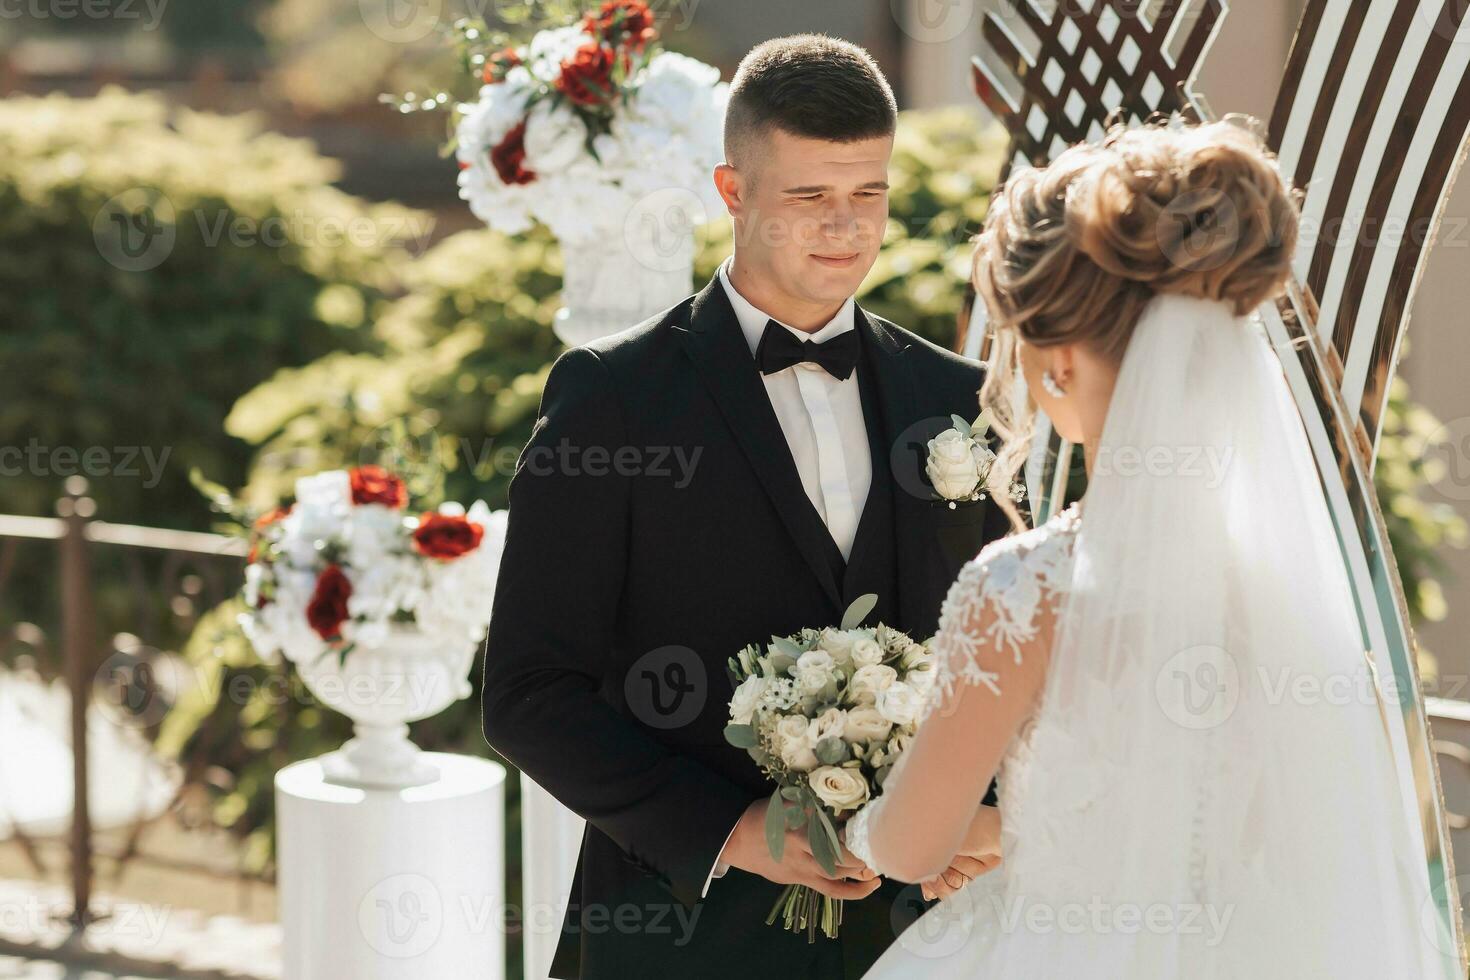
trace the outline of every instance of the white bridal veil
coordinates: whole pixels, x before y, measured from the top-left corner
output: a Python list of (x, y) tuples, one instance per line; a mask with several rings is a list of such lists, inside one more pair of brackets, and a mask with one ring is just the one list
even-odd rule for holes
[(988, 976), (1079, 978), (1409, 978), (1436, 975), (1441, 957), (1419, 919), (1430, 891), (1419, 833), (1403, 809), (1381, 704), (1312, 456), (1278, 361), (1257, 322), (1215, 302), (1161, 295), (1146, 308), (1126, 354), (1083, 508), (1073, 571), (1019, 796), (1024, 811), (1007, 843), (1005, 894), (986, 897), (1007, 924), (983, 961)]

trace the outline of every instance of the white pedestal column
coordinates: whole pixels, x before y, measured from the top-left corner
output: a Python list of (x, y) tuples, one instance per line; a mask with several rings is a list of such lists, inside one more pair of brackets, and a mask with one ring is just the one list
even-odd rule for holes
[(442, 772), (439, 781), (400, 790), (356, 789), (325, 782), (318, 759), (290, 765), (276, 775), (279, 913), (283, 928), (283, 980), (420, 980), (431, 977), (501, 980), (504, 975), (504, 769), (499, 764), (466, 756), (432, 753), (422, 757)]
[(585, 822), (523, 773), (520, 778), (524, 917), (524, 959), (526, 980), (546, 980), (559, 938), (581, 843)]

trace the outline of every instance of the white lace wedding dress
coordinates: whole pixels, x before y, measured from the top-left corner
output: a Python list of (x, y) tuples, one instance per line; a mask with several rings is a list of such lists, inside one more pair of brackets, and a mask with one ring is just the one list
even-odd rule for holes
[[(1046, 878), (1058, 870), (1047, 858), (1046, 840), (1066, 831), (1066, 814), (1027, 814), (1026, 781), (1038, 743), (1060, 747), (1072, 739), (1065, 727), (1048, 722), (1044, 700), (1019, 730), (1007, 750), (998, 775), (997, 804), (1002, 816), (1003, 863), (1000, 869), (971, 883), (966, 889), (940, 903), (900, 936), (897, 944), (868, 977), (956, 976), (1001, 977), (985, 961), (997, 956), (998, 939), (1018, 913), (1025, 916), (1025, 908), (1006, 896), (1027, 894), (1030, 883), (1044, 889)], [(936, 645), (936, 697), (952, 696), (958, 684), (976, 684), (1000, 694), (997, 672), (984, 668), (987, 652), (998, 649), (1013, 657), (1037, 638), (1039, 618), (1059, 612), (1061, 597), (1071, 579), (1073, 546), (1080, 524), (1080, 507), (1075, 504), (1040, 527), (993, 544), (963, 567), (943, 605), (939, 632), (947, 641)], [(875, 864), (867, 841), (868, 819), (876, 810), (870, 807), (849, 823), (845, 836), (850, 849), (868, 864)], [(993, 634), (968, 634), (960, 627), (982, 617), (995, 626)], [(1104, 792), (1106, 780), (1079, 773), (1079, 779)], [(1085, 799), (1076, 811), (1085, 812)], [(1048, 764), (1064, 764), (1053, 757)]]
[(1399, 706), (1383, 696), (1363, 644), (1339, 548), (1299, 417), (1260, 325), (1215, 302), (1160, 296), (1149, 305), (1129, 344), (1100, 445), (1094, 449), (1086, 501), (1033, 530), (990, 546), (965, 567), (946, 600), (934, 645), (937, 678), (924, 722), (876, 800), (848, 823), (847, 846), (878, 872), (927, 878), (947, 864), (992, 775), (997, 777), (1004, 861), (917, 920), (867, 974), (871, 980), (943, 977), (1018, 980), (1255, 980), (1391, 980), (1453, 976), (1455, 957), (1436, 921), (1409, 774), (1396, 770), (1383, 717)]

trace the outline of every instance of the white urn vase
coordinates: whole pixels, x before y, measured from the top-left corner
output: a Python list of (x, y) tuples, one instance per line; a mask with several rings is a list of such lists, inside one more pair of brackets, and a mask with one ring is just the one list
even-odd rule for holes
[(354, 720), (354, 737), (321, 759), (326, 780), (342, 785), (387, 789), (402, 788), (434, 782), (440, 774), (408, 736), (408, 723), (433, 716), (472, 693), (468, 675), (479, 645), (471, 642), (452, 643), (426, 634), (410, 624), (392, 627), (383, 643), (371, 646), (359, 643), (344, 657), (333, 649), (312, 660), (297, 663), (297, 669), (309, 690), (322, 703)]
[(553, 327), (559, 339), (568, 346), (582, 345), (629, 328), (679, 303), (690, 294), (695, 254), (694, 225), (689, 216), (693, 195), (678, 190), (653, 195), (638, 204), (628, 215), (621, 232), (588, 241), (562, 241), (564, 267), (563, 306), (556, 315)]

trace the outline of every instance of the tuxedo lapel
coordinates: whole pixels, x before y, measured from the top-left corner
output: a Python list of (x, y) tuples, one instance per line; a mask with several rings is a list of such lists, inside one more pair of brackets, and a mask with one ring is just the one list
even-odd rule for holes
[(849, 604), (860, 595), (870, 592), (880, 594), (880, 605), (876, 615), (892, 619), (897, 610), (894, 577), (894, 530), (892, 500), (894, 490), (890, 467), (887, 463), (889, 442), (878, 378), (883, 369), (870, 341), (865, 337), (857, 372), (871, 465), (871, 481), (843, 578), (843, 600)]
[(708, 390), (798, 548), (835, 607), (842, 608), (837, 572), (843, 565), (841, 554), (806, 494), (789, 447), (722, 284), (717, 276), (693, 301), (687, 328), (673, 327), (684, 332), (686, 350)]
[(923, 589), (919, 587), (929, 572), (928, 540), (923, 519), (928, 502), (922, 495), (924, 487), (921, 475), (925, 437), (914, 428), (920, 419), (917, 413), (916, 380), (908, 341), (859, 308), (856, 312), (857, 326), (863, 334), (864, 346), (873, 367), (873, 383), (880, 415), (876, 432), (870, 422), (874, 486), (878, 485), (880, 472), (891, 493), (890, 509), (897, 569), (895, 605), (899, 613), (898, 625), (906, 629), (908, 623), (920, 621)]

